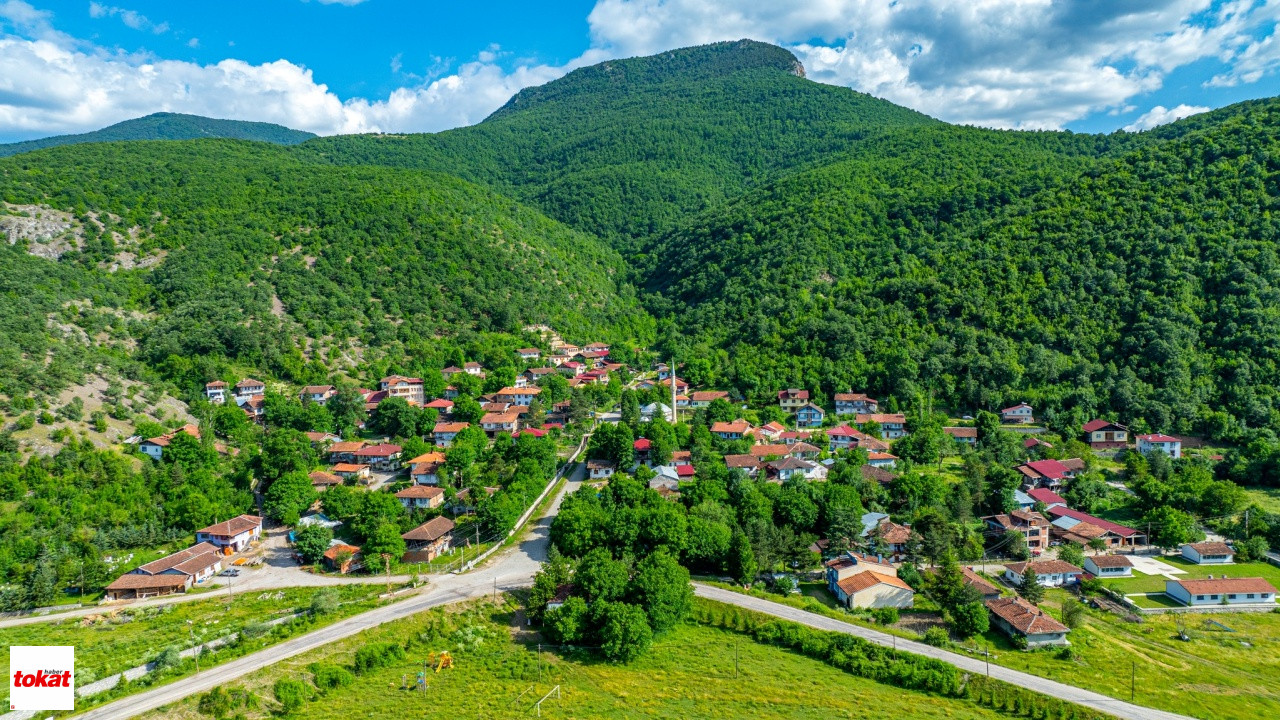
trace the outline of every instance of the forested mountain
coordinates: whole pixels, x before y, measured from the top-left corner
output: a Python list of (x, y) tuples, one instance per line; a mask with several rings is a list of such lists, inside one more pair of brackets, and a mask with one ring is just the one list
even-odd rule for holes
[(146, 140), (178, 140), (208, 138), (221, 138), (258, 141), (284, 145), (296, 144), (315, 137), (313, 133), (291, 129), (277, 124), (258, 122), (218, 119), (185, 114), (161, 112), (122, 122), (89, 133), (56, 136), (21, 142), (0, 145), (0, 157), (63, 145), (119, 141)]
[(938, 124), (924, 115), (848, 89), (807, 81), (795, 56), (782, 48), (746, 40), (672, 51), (651, 57), (612, 61), (577, 70), (544, 86), (523, 90), (481, 124), (431, 135), (338, 136), (313, 140), (297, 148), (302, 156), (339, 164), (374, 164), (434, 169), (484, 183), (538, 206), (551, 217), (629, 248), (633, 239), (671, 226), (681, 215), (709, 207), (790, 169), (824, 161), (857, 145), (866, 136), (884, 129)]
[(2, 254), (9, 286), (1, 363), (17, 393), (88, 362), (86, 347), (48, 329), (71, 326), (121, 339), (107, 359), (194, 381), (221, 357), (289, 381), (320, 377), (368, 348), (421, 349), (436, 337), (460, 331), (507, 331), (542, 321), (571, 337), (647, 342), (684, 360), (689, 381), (761, 398), (788, 384), (829, 393), (855, 387), (906, 403), (923, 394), (965, 411), (1027, 400), (1059, 428), (1100, 413), (1132, 420), (1136, 426), (1238, 439), (1247, 428), (1280, 428), (1275, 357), (1277, 101), (1243, 103), (1141, 134), (1026, 133), (950, 126), (869, 96), (807, 80), (790, 52), (743, 40), (601, 64), (522, 92), (480, 125), (436, 134), (318, 138), (290, 148), (218, 140), (78, 146), (27, 154), (0, 163), (0, 187), (11, 218), (47, 207), (70, 213), (66, 254), (25, 241)]
[(1276, 254), (1280, 101), (1246, 103), (1142, 138), (1091, 157), (1060, 152), (1058, 136), (937, 127), (898, 135), (903, 152), (879, 152), (793, 176), (683, 223), (654, 242), (648, 280), (654, 314), (671, 319), (665, 345), (691, 361), (690, 381), (730, 384), (761, 397), (783, 386), (822, 387), (827, 393), (851, 387), (907, 398), (925, 394), (967, 410), (1029, 401), (1052, 422), (1067, 428), (1103, 412), (1155, 428), (1239, 438), (1247, 427), (1280, 428), (1277, 412), (1280, 265)]
[[(646, 337), (652, 331), (632, 292), (615, 279), (623, 269), (619, 256), (601, 243), (478, 186), (442, 174), (381, 168), (339, 168), (300, 163), (283, 149), (255, 143), (211, 140), (170, 143), (102, 144), (52, 149), (0, 161), (0, 191), (11, 218), (51, 213), (40, 206), (69, 211), (64, 240), (71, 248), (54, 263), (27, 255), (42, 243), (28, 239), (0, 249), (0, 274), (11, 287), (1, 304), (4, 392), (19, 396), (39, 386), (50, 341), (45, 316), (55, 316), (92, 334), (110, 325), (138, 340), (133, 360), (194, 380), (216, 375), (219, 360), (233, 360), (293, 382), (320, 381), (340, 356), (395, 343), (409, 345), (460, 331), (518, 331), (527, 322), (549, 323), (566, 333), (620, 340)], [(83, 358), (84, 349), (63, 347), (68, 356)], [(120, 311), (139, 314), (132, 322), (119, 320)], [(125, 270), (123, 260), (152, 267)]]

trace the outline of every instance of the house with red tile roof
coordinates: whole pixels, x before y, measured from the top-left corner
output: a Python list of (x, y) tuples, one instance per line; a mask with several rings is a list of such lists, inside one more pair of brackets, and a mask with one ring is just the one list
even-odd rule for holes
[(1066, 506), (1066, 501), (1056, 493), (1046, 488), (1036, 488), (1027, 491), (1027, 495), (1031, 497), (1033, 501), (1042, 503), (1047, 507), (1062, 506)]
[(1037, 554), (1048, 548), (1050, 537), (1050, 521), (1038, 513), (1027, 510), (1016, 510), (1007, 514), (999, 514), (982, 518), (988, 528), (1005, 533), (1012, 530), (1018, 532), (1024, 537), (1027, 547), (1032, 553)]
[(405, 508), (410, 510), (435, 508), (443, 505), (444, 491), (441, 487), (419, 484), (415, 484), (396, 492), (395, 496)]
[(1139, 435), (1137, 439), (1137, 451), (1145, 455), (1154, 452), (1161, 452), (1175, 459), (1182, 457), (1182, 442), (1180, 438), (1158, 433)]
[(1132, 528), (1096, 517), (1084, 512), (1064, 506), (1053, 506), (1048, 508), (1047, 512), (1052, 519), (1053, 529), (1055, 533), (1062, 531), (1068, 531), (1081, 521), (1105, 530), (1105, 534), (1101, 536), (1110, 546), (1131, 546), (1145, 544), (1146, 540), (1145, 534)]
[(729, 439), (733, 440), (745, 438), (752, 428), (749, 423), (744, 419), (739, 419), (731, 422), (714, 422), (710, 429), (711, 433), (723, 439)]
[(1046, 487), (1057, 490), (1068, 479), (1075, 477), (1078, 472), (1057, 459), (1043, 459), (1025, 463), (1014, 468), (1024, 477), (1024, 488)]
[(1079, 582), (1084, 569), (1061, 560), (1051, 559), (1049, 560), (1036, 560), (1025, 562), (1019, 562), (1007, 563), (1002, 577), (1005, 581), (1014, 586), (1021, 586), (1023, 574), (1029, 566), (1037, 577), (1041, 585), (1045, 587), (1058, 587)]
[(232, 552), (239, 552), (245, 550), (251, 542), (257, 541), (261, 536), (262, 518), (255, 515), (244, 514), (206, 527), (196, 531), (196, 543), (210, 543), (218, 548)]
[(1084, 424), (1082, 428), (1085, 442), (1089, 444), (1094, 450), (1107, 449), (1122, 449), (1127, 446), (1129, 438), (1129, 431), (1126, 426), (1102, 419), (1094, 419)]
[(989, 600), (984, 603), (990, 614), (995, 626), (1011, 637), (1025, 637), (1028, 648), (1052, 646), (1064, 646), (1070, 644), (1066, 637), (1071, 630), (1036, 606), (1019, 597), (1003, 597)]
[(1094, 577), (1102, 578), (1121, 577), (1132, 577), (1133, 563), (1127, 555), (1092, 555), (1086, 557), (1084, 561), (1084, 570)]
[(951, 437), (955, 442), (967, 445), (976, 445), (977, 439), (977, 427), (967, 427), (949, 426), (943, 428), (944, 433)]
[(789, 412), (794, 412), (809, 402), (810, 398), (810, 394), (808, 390), (798, 389), (787, 389), (778, 391), (777, 396), (779, 404), (782, 410)]
[(1034, 422), (1032, 407), (1023, 401), (1014, 406), (1002, 409), (1000, 413), (1002, 423), (1026, 424), (1030, 424)]
[(893, 440), (906, 435), (905, 424), (905, 414), (899, 413), (874, 413), (870, 414), (855, 414), (855, 424), (859, 426), (868, 423), (877, 423), (880, 428), (880, 435), (882, 440)]
[(224, 404), (226, 400), (227, 383), (223, 381), (213, 381), (205, 384), (205, 392), (207, 399), (214, 404)]
[(704, 408), (710, 405), (714, 400), (721, 399), (728, 400), (729, 394), (725, 391), (720, 391), (711, 390), (707, 391), (695, 391), (689, 396), (690, 402), (690, 406), (694, 408)]
[(836, 393), (834, 397), (836, 415), (874, 414), (878, 412), (878, 402), (864, 393), (857, 393), (847, 392), (845, 393)]
[(1233, 562), (1235, 552), (1230, 546), (1223, 542), (1200, 542), (1184, 544), (1181, 548), (1180, 556), (1196, 564), (1228, 564)]
[(1220, 577), (1196, 580), (1165, 580), (1166, 595), (1186, 606), (1252, 605), (1272, 607), (1277, 605), (1276, 590), (1267, 580), (1258, 577), (1228, 578), (1224, 575)]
[(464, 422), (438, 422), (433, 429), (433, 435), (434, 441), (437, 446), (446, 448), (451, 446), (457, 434), (468, 428), (471, 424)]
[(353, 453), (356, 462), (370, 465), (374, 469), (385, 471), (399, 470), (402, 447), (398, 445), (387, 443), (381, 443), (376, 445), (371, 445), (360, 448)]

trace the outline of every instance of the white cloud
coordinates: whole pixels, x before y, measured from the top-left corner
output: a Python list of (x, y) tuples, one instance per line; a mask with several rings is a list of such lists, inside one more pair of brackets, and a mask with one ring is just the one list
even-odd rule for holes
[(1135, 132), (1143, 131), (1166, 124), (1194, 115), (1209, 111), (1211, 108), (1204, 106), (1193, 106), (1185, 104), (1181, 104), (1171, 109), (1157, 105), (1139, 117), (1132, 123), (1124, 127), (1124, 131)]
[(92, 0), (89, 4), (89, 13), (92, 18), (118, 17), (126, 26), (136, 30), (151, 32), (155, 34), (163, 34), (169, 30), (168, 22), (154, 23), (144, 15), (133, 10), (112, 6), (108, 6)]
[(1057, 2), (1038, 0), (815, 0), (797, 8), (785, 3), (761, 3), (750, 0), (599, 0), (589, 18), (593, 43), (622, 55), (645, 54), (675, 47), (745, 37), (778, 43), (793, 50), (804, 64), (810, 78), (867, 92), (950, 121), (1000, 127), (1057, 128), (1091, 113), (1124, 107), (1131, 98), (1160, 88), (1166, 72), (1199, 60), (1213, 57), (1258, 67), (1232, 76), (1244, 82), (1256, 81), (1280, 63), (1280, 39), (1239, 52), (1257, 28), (1274, 24), (1279, 3), (1250, 0), (1151, 0), (1111, 3)]
[[(612, 58), (648, 54), (683, 46), (748, 37), (781, 45), (794, 51), (814, 80), (852, 87), (949, 121), (998, 127), (1057, 128), (1094, 112), (1129, 114), (1136, 99), (1161, 87), (1170, 70), (1212, 58), (1230, 67), (1209, 82), (1222, 85), (1255, 82), (1280, 70), (1279, 0), (1132, 0), (1123, 3), (1061, 2), (1057, 0), (814, 0), (804, 3), (764, 3), (753, 0), (598, 0), (588, 18), (592, 44), (581, 56), (561, 66), (514, 60), (494, 45), (479, 50), (472, 61), (456, 66), (440, 61), (419, 75), (405, 69), (396, 55), (390, 66), (403, 86), (382, 98), (340, 98), (303, 66), (285, 59), (255, 65), (231, 58), (208, 66), (112, 51), (62, 34), (50, 27), (49, 15), (20, 0), (0, 0), (0, 17), (20, 35), (0, 36), (0, 129), (15, 132), (76, 132), (160, 110), (275, 122), (320, 133), (438, 130), (480, 121), (521, 88), (550, 81), (575, 68)], [(160, 26), (129, 10), (92, 1), (89, 12), (153, 32)], [(1133, 124), (1159, 122), (1154, 109)], [(351, 5), (361, 0), (319, 0)]]
[[(506, 72), (491, 62), (475, 61), (463, 64), (456, 71), (415, 88), (399, 88), (384, 99), (342, 99), (314, 78), (311, 71), (284, 59), (256, 65), (233, 59), (207, 65), (112, 52), (97, 48), (85, 50), (50, 40), (30, 40), (0, 36), (0, 127), (11, 132), (70, 132), (91, 129), (157, 111), (183, 112), (225, 118), (267, 121), (324, 134), (387, 131), (434, 131), (478, 122), (523, 87), (544, 83), (565, 73), (567, 68), (527, 64)], [(588, 53), (586, 63), (603, 59)]]
[(187, 41), (187, 46), (194, 49), (199, 47), (200, 43), (198, 38), (194, 37)]

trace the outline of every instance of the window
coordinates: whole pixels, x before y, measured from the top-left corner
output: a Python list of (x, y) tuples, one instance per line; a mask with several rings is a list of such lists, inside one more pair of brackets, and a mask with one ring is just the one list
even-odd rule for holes
[(1212, 594), (1210, 597), (1210, 599), (1214, 600), (1218, 600), (1219, 599), (1219, 595), (1217, 594)]
[(1205, 596), (1203, 595), (1196, 595), (1196, 600), (1200, 601), (1205, 599)]
[(1255, 593), (1248, 593), (1246, 596), (1247, 599), (1255, 599)]
[(1233, 594), (1228, 594), (1228, 599), (1235, 599), (1237, 598), (1237, 594), (1231, 593)]

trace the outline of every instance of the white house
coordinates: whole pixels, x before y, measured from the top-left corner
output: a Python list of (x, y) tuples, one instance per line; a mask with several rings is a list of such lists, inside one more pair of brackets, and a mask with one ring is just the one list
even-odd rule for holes
[(751, 429), (750, 424), (744, 419), (740, 419), (730, 422), (715, 422), (710, 429), (711, 433), (723, 439), (730, 439), (732, 440), (741, 439), (747, 435)]
[(905, 414), (897, 413), (882, 414), (875, 413), (871, 414), (856, 414), (854, 423), (860, 426), (869, 422), (877, 423), (880, 427), (881, 439), (888, 440), (896, 439), (906, 435), (905, 424)]
[(1001, 412), (1001, 421), (1005, 423), (1030, 424), (1034, 422), (1032, 407), (1024, 401), (1014, 406), (1002, 409)]
[(1233, 562), (1234, 550), (1224, 542), (1201, 542), (1184, 544), (1181, 549), (1181, 555), (1186, 559), (1197, 564), (1227, 564)]
[(443, 504), (444, 496), (444, 490), (439, 487), (415, 484), (396, 492), (395, 495), (406, 509), (426, 509), (438, 507)]
[(433, 429), (433, 436), (436, 445), (440, 447), (450, 447), (455, 437), (461, 432), (469, 427), (469, 423), (463, 422), (442, 422), (436, 424)]
[(896, 464), (898, 458), (890, 453), (874, 451), (868, 453), (867, 464), (873, 467), (880, 468), (893, 468)]
[(325, 405), (328, 399), (336, 393), (336, 389), (331, 385), (310, 385), (304, 387), (300, 393), (300, 400), (304, 403), (308, 401), (321, 405)]
[(207, 542), (219, 548), (229, 548), (234, 552), (239, 552), (247, 548), (250, 542), (256, 541), (260, 538), (262, 523), (262, 517), (245, 514), (217, 523), (201, 529), (196, 532), (196, 543)]
[(524, 388), (510, 387), (505, 387), (496, 393), (498, 401), (507, 403), (518, 406), (529, 406), (532, 402), (534, 398), (541, 394), (542, 391), (541, 387), (533, 386)]
[(1085, 557), (1084, 569), (1092, 575), (1099, 578), (1126, 577), (1132, 576), (1133, 564), (1127, 556), (1121, 555), (1097, 555)]
[(212, 404), (224, 404), (226, 400), (227, 383), (223, 381), (213, 381), (206, 384), (205, 389), (206, 396)]
[(1224, 576), (1216, 579), (1211, 576), (1207, 579), (1199, 580), (1166, 580), (1166, 594), (1184, 605), (1191, 606), (1248, 604), (1276, 606), (1276, 589), (1268, 582), (1261, 578), (1228, 578)]
[(540, 357), (541, 351), (536, 348), (519, 348), (516, 352), (521, 359), (528, 361), (536, 360)]
[(1014, 586), (1020, 586), (1022, 582), (1022, 576), (1028, 565), (1032, 567), (1041, 585), (1047, 587), (1057, 587), (1078, 582), (1083, 573), (1082, 569), (1067, 562), (1055, 559), (1026, 562), (1018, 562), (1006, 564), (1003, 577), (1005, 581)]
[(888, 607), (907, 609), (913, 606), (915, 592), (909, 585), (894, 574), (869, 570), (865, 570), (854, 574), (838, 582), (835, 594), (839, 602), (849, 608), (873, 608)]
[(874, 413), (878, 412), (878, 401), (871, 398), (864, 393), (850, 393), (836, 393), (834, 397), (835, 403), (835, 411), (837, 415), (850, 415)]
[(589, 473), (589, 477), (595, 480), (611, 478), (615, 472), (615, 464), (611, 462), (603, 460), (588, 460), (587, 465)]
[(1157, 433), (1153, 434), (1139, 435), (1137, 439), (1137, 449), (1139, 453), (1146, 454), (1157, 451), (1176, 459), (1181, 457), (1181, 439), (1171, 436)]
[(246, 378), (238, 382), (234, 387), (234, 396), (239, 400), (246, 400), (253, 397), (261, 396), (265, 394), (265, 384), (261, 381), (250, 378)]

